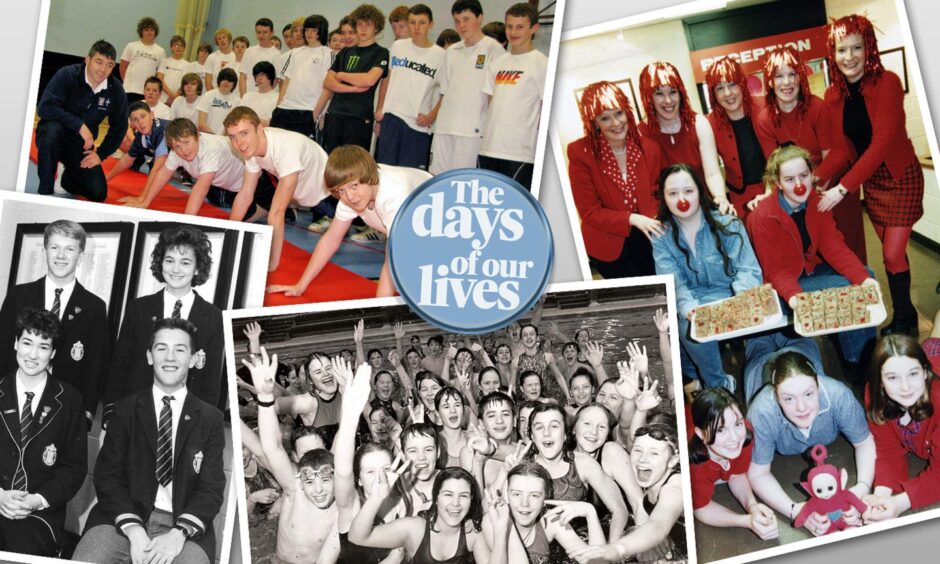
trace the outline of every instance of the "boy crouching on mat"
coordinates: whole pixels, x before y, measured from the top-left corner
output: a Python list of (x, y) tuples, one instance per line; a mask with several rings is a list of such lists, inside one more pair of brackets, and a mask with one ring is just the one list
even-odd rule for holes
[[(300, 280), (292, 286), (270, 286), (267, 292), (283, 292), (289, 296), (300, 296), (331, 259), (337, 250), (352, 222), (358, 216), (377, 232), (388, 236), (395, 215), (409, 194), (422, 183), (431, 178), (430, 174), (419, 169), (381, 165), (377, 165), (371, 154), (357, 145), (347, 145), (336, 148), (329, 156), (324, 173), (325, 188), (340, 200), (333, 221), (316, 246)], [(394, 295), (387, 254), (379, 279), (377, 297)]]

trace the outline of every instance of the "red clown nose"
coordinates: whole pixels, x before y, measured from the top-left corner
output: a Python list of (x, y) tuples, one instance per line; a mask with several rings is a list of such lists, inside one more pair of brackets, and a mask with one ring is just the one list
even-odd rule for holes
[(685, 212), (689, 210), (691, 205), (689, 201), (685, 199), (679, 199), (676, 205), (677, 209), (681, 212)]
[(796, 185), (794, 189), (794, 193), (798, 196), (802, 196), (806, 194), (808, 189), (803, 183)]

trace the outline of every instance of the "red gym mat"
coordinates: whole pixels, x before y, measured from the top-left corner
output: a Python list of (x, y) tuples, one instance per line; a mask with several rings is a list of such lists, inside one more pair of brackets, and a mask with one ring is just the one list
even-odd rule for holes
[[(264, 306), (276, 306), (370, 298), (375, 296), (377, 283), (330, 262), (301, 297), (287, 297), (282, 294), (265, 294)], [(277, 270), (268, 274), (267, 285), (292, 284), (300, 277), (311, 255), (295, 245), (284, 241), (281, 259)], [(107, 203), (118, 205), (119, 198), (139, 195), (146, 182), (146, 175), (127, 170), (109, 183)], [(152, 203), (150, 209), (181, 214), (185, 210), (188, 194), (168, 184)], [(200, 209), (199, 216), (227, 219), (228, 213), (206, 202)], [(34, 131), (30, 154), (31, 160), (35, 163), (38, 157)], [(118, 162), (111, 158), (104, 160), (103, 167), (106, 172)]]

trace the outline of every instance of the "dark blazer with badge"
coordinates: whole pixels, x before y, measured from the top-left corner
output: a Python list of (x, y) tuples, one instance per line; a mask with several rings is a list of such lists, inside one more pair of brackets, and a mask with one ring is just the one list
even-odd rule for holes
[(50, 504), (48, 508), (31, 514), (45, 521), (52, 529), (56, 538), (60, 538), (66, 515), (66, 504), (80, 489), (87, 473), (87, 438), (82, 397), (73, 387), (49, 375), (34, 415), (31, 435), (24, 444), (20, 438), (20, 416), (16, 392), (16, 378), (14, 370), (0, 380), (0, 417), (0, 489), (11, 489), (15, 473), (21, 461), (27, 477), (26, 491), (40, 495)]
[[(120, 333), (113, 355), (104, 395), (104, 402), (106, 406), (126, 396), (152, 387), (153, 381), (153, 369), (148, 363), (146, 353), (149, 349), (154, 322), (164, 317), (164, 290), (138, 298), (129, 303), (123, 319)], [(221, 393), (223, 366), (223, 331), (221, 310), (196, 293), (188, 319), (197, 329), (197, 341), (196, 350), (205, 352), (194, 367), (188, 371), (187, 390), (213, 406), (218, 406)]]
[[(76, 281), (74, 289), (62, 315), (60, 336), (56, 343), (56, 354), (51, 363), (53, 376), (70, 385), (83, 395), (85, 410), (95, 415), (107, 368), (111, 341), (109, 325), (105, 303), (102, 299), (87, 290)], [(33, 282), (18, 285), (11, 289), (0, 308), (0, 375), (17, 369), (13, 345), (15, 338), (15, 318), (27, 306), (45, 309), (45, 276)]]
[[(94, 526), (109, 524), (120, 530), (121, 525), (131, 523), (146, 524), (153, 509), (158, 486), (156, 477), (157, 417), (154, 406), (152, 387), (116, 402), (104, 443), (97, 457), (94, 480), (98, 503), (92, 508), (85, 527), (86, 532)], [(222, 504), (224, 493), (223, 451), (225, 436), (222, 412), (189, 393), (184, 402), (175, 437), (173, 453), (173, 521), (197, 533), (190, 538), (205, 551), (210, 561), (215, 558), (215, 537), (212, 523)]]

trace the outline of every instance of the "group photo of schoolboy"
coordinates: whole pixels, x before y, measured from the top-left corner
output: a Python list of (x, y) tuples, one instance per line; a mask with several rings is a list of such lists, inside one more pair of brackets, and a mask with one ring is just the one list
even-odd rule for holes
[[(237, 304), (232, 290), (255, 278), (255, 296), (239, 307), (259, 303), (264, 269), (234, 260), (236, 242), (244, 244), (253, 234), (195, 224), (145, 222), (135, 215), (58, 203), (0, 199), (0, 217), (7, 228), (0, 236), (0, 249), (13, 260), (0, 269), (4, 281), (0, 309), (0, 400), (3, 428), (0, 433), (0, 550), (19, 554), (66, 558), (89, 562), (213, 562), (218, 556), (224, 524), (223, 499), (227, 499), (232, 449), (224, 368), (222, 310)], [(212, 295), (199, 294), (212, 277), (217, 279)]]
[[(53, 3), (35, 118), (35, 174), (28, 174), (26, 191), (165, 210), (168, 194), (182, 194), (186, 201), (183, 212), (271, 225), (274, 235), (268, 270), (277, 272), (287, 243), (313, 253), (305, 270), (290, 271), (294, 284), (272, 284), (269, 292), (301, 296), (339, 249), (357, 245), (370, 251), (364, 277), (378, 282), (374, 296), (394, 294), (383, 252), (395, 212), (405, 197), (431, 176), (459, 168), (483, 168), (500, 172), (530, 191), (547, 70), (549, 32), (540, 32), (540, 14), (530, 3), (448, 1), (396, 6), (392, 3), (362, 4), (345, 14), (324, 5), (325, 13), (306, 16), (300, 2), (281, 3), (255, 19), (222, 11), (218, 26), (169, 38), (170, 56), (161, 44), (161, 17), (145, 16), (138, 20), (135, 39), (119, 52), (117, 39), (99, 38), (97, 32), (70, 33), (87, 38), (85, 43), (63, 46), (52, 30), (60, 3)], [(57, 62), (70, 59), (51, 50), (66, 47), (75, 63), (54, 68)], [(232, 33), (253, 25), (254, 40)], [(343, 162), (341, 175), (331, 165), (334, 159)], [(179, 31), (188, 23), (175, 21)]]

